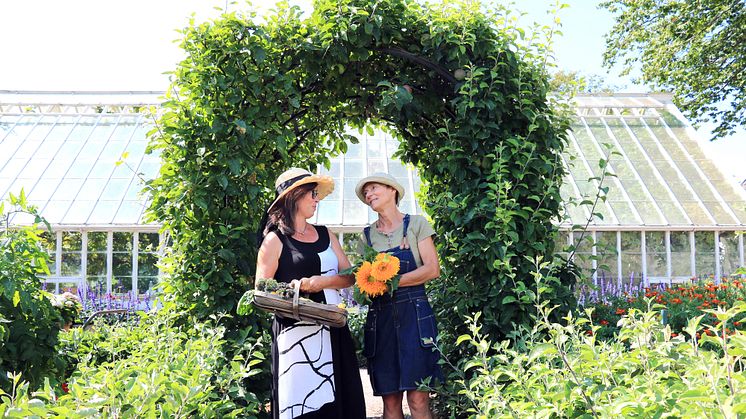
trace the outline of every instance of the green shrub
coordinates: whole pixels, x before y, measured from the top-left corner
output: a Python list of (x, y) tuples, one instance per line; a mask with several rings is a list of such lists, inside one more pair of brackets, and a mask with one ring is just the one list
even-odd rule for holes
[[(738, 417), (746, 414), (746, 379), (741, 358), (746, 354), (746, 335), (740, 332), (727, 336), (724, 323), (746, 311), (746, 304), (739, 303), (731, 309), (707, 310), (721, 322), (719, 326), (701, 325), (702, 316), (692, 319), (685, 328), (685, 335), (672, 338), (670, 326), (661, 326), (660, 311), (640, 311), (633, 309), (621, 318), (618, 339), (606, 341), (597, 339), (593, 334), (599, 327), (593, 325), (591, 334), (587, 331), (591, 309), (581, 317), (567, 316), (565, 325), (549, 322), (546, 317), (532, 332), (525, 350), (515, 350), (507, 340), (496, 344), (484, 338), (477, 315), (470, 324), (470, 333), (459, 337), (458, 342), (475, 348), (477, 355), (458, 363), (463, 379), (459, 382), (461, 393), (470, 403), (469, 416), (487, 418), (512, 417)], [(713, 337), (705, 336), (698, 340), (696, 335), (701, 326), (713, 331)], [(702, 342), (717, 346), (721, 351), (701, 350)], [(468, 378), (464, 371), (474, 372)], [(549, 310), (542, 308), (545, 315)]]
[[(59, 330), (62, 324), (60, 313), (51, 305), (50, 294), (42, 290), (39, 275), (49, 274), (47, 263), (48, 255), (44, 250), (41, 242), (39, 224), (45, 223), (33, 207), (27, 205), (24, 191), (18, 196), (10, 194), (9, 202), (11, 206), (6, 213), (4, 201), (0, 206), (2, 230), (0, 230), (0, 337), (4, 337), (0, 342), (0, 389), (9, 391), (11, 383), (8, 379), (8, 373), (15, 372), (22, 373), (32, 389), (40, 385), (45, 377), (51, 377), (54, 382), (54, 376), (64, 370), (64, 363), (60, 358), (55, 356)], [(27, 217), (32, 224), (27, 226), (8, 227), (10, 217)]]
[[(48, 380), (42, 390), (33, 392), (17, 378), (13, 391), (1, 396), (8, 402), (0, 406), (0, 415), (12, 413), (17, 416), (36, 415), (47, 417), (74, 417), (88, 415), (99, 415), (105, 417), (202, 417), (255, 417), (263, 408), (263, 402), (252, 393), (243, 391), (242, 381), (263, 372), (255, 367), (264, 359), (261, 351), (255, 350), (246, 358), (223, 359), (224, 328), (215, 326), (210, 322), (187, 327), (174, 327), (174, 315), (160, 312), (144, 316), (138, 325), (111, 326), (101, 325), (99, 330), (85, 331), (79, 328), (73, 330), (66, 339), (66, 348), (79, 350), (78, 368), (63, 386), (54, 386)], [(260, 342), (253, 349), (259, 349)]]

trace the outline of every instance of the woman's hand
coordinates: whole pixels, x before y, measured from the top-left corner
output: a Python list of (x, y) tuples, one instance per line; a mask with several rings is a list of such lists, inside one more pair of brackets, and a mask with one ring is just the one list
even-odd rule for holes
[(290, 287), (295, 287), (296, 282), (300, 281), (300, 290), (304, 292), (311, 293), (322, 291), (325, 287), (327, 278), (323, 276), (319, 275), (314, 275), (314, 276), (306, 278), (297, 279), (290, 282)]

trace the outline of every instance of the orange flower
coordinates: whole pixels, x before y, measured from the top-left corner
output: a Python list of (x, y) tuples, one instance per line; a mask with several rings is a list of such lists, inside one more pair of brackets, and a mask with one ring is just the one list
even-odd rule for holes
[(400, 266), (399, 259), (394, 256), (385, 253), (378, 255), (372, 265), (371, 275), (376, 281), (385, 282), (390, 280), (398, 273)]
[(610, 323), (606, 320), (601, 320), (600, 323), (602, 326), (606, 326)]
[(680, 298), (675, 298), (670, 301), (675, 304), (679, 304), (683, 302), (682, 301)]
[(623, 315), (626, 314), (626, 310), (621, 308), (617, 308), (615, 314), (619, 315)]
[(678, 337), (678, 333), (673, 332), (672, 334), (671, 332), (671, 337), (673, 338)]
[(372, 263), (365, 261), (356, 273), (356, 284), (361, 291), (371, 297), (382, 295), (386, 292), (388, 288), (385, 282), (376, 281), (371, 275), (372, 269)]

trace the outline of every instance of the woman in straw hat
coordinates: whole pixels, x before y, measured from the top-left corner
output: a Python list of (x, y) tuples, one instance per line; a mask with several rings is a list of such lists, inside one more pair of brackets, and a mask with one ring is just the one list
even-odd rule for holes
[[(274, 418), (316, 417), (321, 418), (365, 418), (364, 397), (352, 338), (348, 327), (334, 328), (283, 318), (275, 317), (272, 326), (273, 383), (272, 414)], [(274, 278), (279, 281), (293, 284), (298, 280), (305, 297), (317, 302), (336, 305), (341, 302), (339, 289), (349, 287), (353, 281), (352, 276), (341, 276), (336, 273), (351, 266), (337, 239), (325, 226), (312, 225), (306, 221), (315, 214), (319, 201), (332, 192), (335, 186), (330, 176), (315, 175), (303, 169), (292, 168), (280, 175), (275, 183), (277, 197), (270, 206), (257, 261), (257, 278)]]
[(374, 394), (383, 397), (384, 407), (384, 418), (403, 418), (402, 401), (405, 390), (412, 418), (430, 418), (429, 392), (418, 390), (418, 384), (424, 381), (442, 381), (442, 375), (438, 363), (439, 355), (434, 349), (437, 330), (434, 316), (423, 285), (430, 280), (439, 276), (440, 271), (437, 253), (433, 242), (434, 230), (423, 216), (404, 214), (396, 207), (404, 195), (404, 188), (390, 174), (377, 173), (360, 180), (356, 187), (357, 197), (378, 213), (378, 220), (364, 229), (364, 242), (378, 251), (393, 254), (400, 259), (400, 277), (399, 287), (392, 297), (387, 293), (373, 299), (369, 309), (364, 330), (364, 353), (368, 360), (368, 369)]

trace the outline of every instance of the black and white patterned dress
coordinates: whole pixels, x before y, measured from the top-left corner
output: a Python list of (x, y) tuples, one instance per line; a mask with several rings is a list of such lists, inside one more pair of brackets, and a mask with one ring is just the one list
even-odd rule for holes
[[(348, 327), (334, 328), (276, 317), (273, 323), (273, 389), (272, 414), (274, 418), (365, 418), (365, 403), (353, 341)], [(333, 275), (337, 273), (338, 260), (332, 249), (328, 230), (322, 226), (314, 226), (320, 238), (314, 243), (301, 242), (276, 231), (283, 245), (275, 278), (279, 281), (285, 282), (315, 275)], [(341, 300), (339, 291), (331, 289), (304, 296), (314, 301), (337, 305)]]

